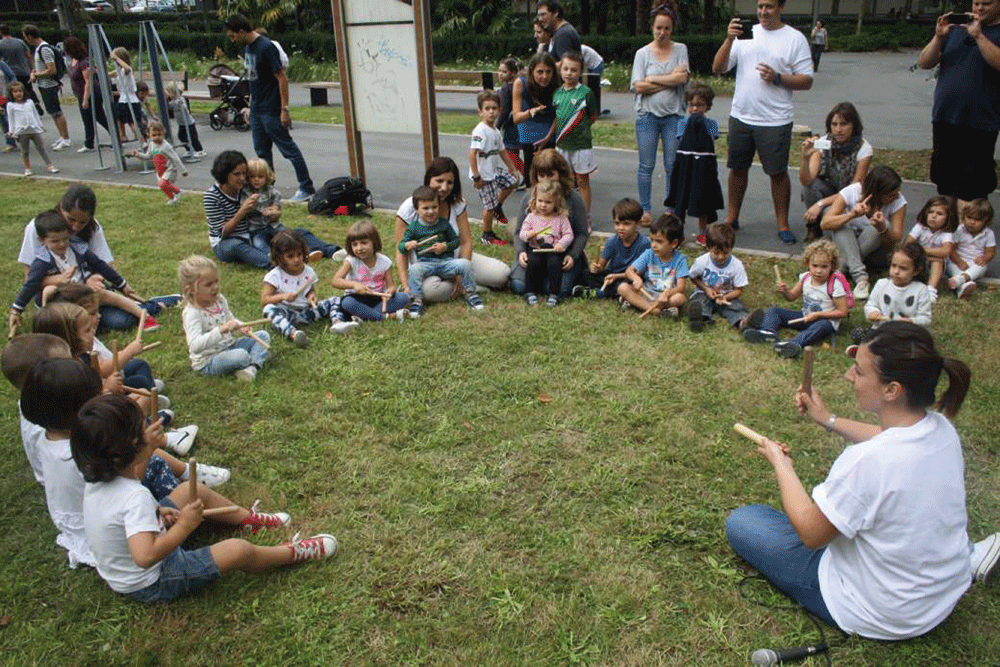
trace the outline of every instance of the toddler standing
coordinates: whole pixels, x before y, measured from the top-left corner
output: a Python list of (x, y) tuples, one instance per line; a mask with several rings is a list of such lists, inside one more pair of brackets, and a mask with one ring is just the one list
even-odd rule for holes
[(191, 113), (188, 101), (184, 98), (182, 86), (179, 82), (172, 81), (167, 84), (165, 93), (168, 105), (178, 126), (178, 141), (183, 144), (188, 145), (196, 157), (202, 157), (206, 155), (198, 135), (195, 119)]
[(8, 127), (7, 138), (17, 140), (20, 147), (25, 176), (32, 176), (29, 152), (29, 144), (33, 142), (46, 165), (47, 172), (58, 173), (59, 171), (50, 160), (40, 135), (46, 131), (38, 115), (34, 102), (27, 98), (24, 86), (19, 81), (9, 85), (7, 94), (9, 98), (6, 107), (6, 114)]
[(495, 126), (499, 117), (501, 104), (499, 95), (493, 90), (485, 90), (476, 95), (481, 122), (473, 129), (469, 157), (469, 175), (480, 196), (483, 206), (481, 242), (487, 245), (509, 245), (506, 241), (499, 238), (493, 231), (494, 218), (503, 225), (508, 222), (501, 205), (513, 191), (519, 179), (514, 174), (517, 170), (504, 148), (503, 137)]
[(585, 67), (581, 52), (572, 51), (564, 54), (559, 63), (560, 74), (564, 84), (553, 95), (553, 103), (556, 109), (556, 120), (558, 131), (556, 142), (556, 150), (564, 156), (574, 172), (578, 188), (589, 213), (592, 197), (590, 185), (590, 175), (598, 169), (594, 158), (591, 126), (599, 115), (593, 91), (580, 81)]
[(148, 126), (149, 140), (146, 151), (133, 150), (130, 154), (134, 157), (153, 161), (153, 166), (158, 178), (158, 186), (168, 197), (167, 205), (172, 205), (180, 202), (181, 189), (172, 182), (176, 180), (179, 171), (184, 177), (188, 176), (188, 172), (171, 144), (165, 140), (165, 127), (158, 121), (151, 121)]

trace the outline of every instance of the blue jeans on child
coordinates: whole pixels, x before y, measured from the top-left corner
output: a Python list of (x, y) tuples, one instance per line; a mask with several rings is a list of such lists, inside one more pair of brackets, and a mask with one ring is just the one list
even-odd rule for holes
[(463, 258), (445, 257), (447, 258), (423, 258), (417, 263), (410, 265), (408, 272), (408, 284), (411, 297), (415, 300), (422, 299), (422, 288), (425, 278), (432, 276), (447, 278), (457, 275), (461, 276), (463, 290), (468, 294), (475, 293), (476, 285), (472, 268), (471, 262)]
[(409, 295), (404, 292), (396, 292), (386, 303), (385, 314), (382, 309), (382, 298), (372, 295), (348, 294), (341, 299), (341, 310), (348, 315), (356, 317), (366, 321), (381, 321), (398, 310), (407, 306), (410, 300)]
[(172, 600), (198, 589), (220, 578), (221, 574), (211, 554), (210, 547), (206, 546), (186, 552), (179, 546), (161, 562), (160, 577), (156, 582), (142, 589), (127, 594), (127, 596), (139, 602), (150, 603)]
[(720, 305), (714, 301), (710, 300), (703, 291), (697, 290), (691, 295), (690, 303), (697, 304), (701, 308), (702, 318), (707, 321), (711, 322), (715, 314), (719, 314), (726, 319), (728, 323), (735, 326), (744, 318), (751, 313), (742, 303), (739, 299), (735, 299), (727, 305)]
[[(110, 330), (119, 331), (135, 328), (138, 324), (138, 318), (131, 314), (115, 306), (99, 306), (100, 317), (99, 330), (103, 331)], [(182, 298), (178, 295), (155, 296), (137, 305), (151, 315), (156, 315), (165, 307), (176, 306)]]
[(727, 539), (735, 552), (782, 592), (829, 625), (837, 627), (824, 601), (819, 586), (818, 573), (819, 561), (826, 548), (813, 550), (806, 547), (784, 513), (765, 505), (749, 505), (732, 510), (726, 522)]
[(341, 320), (341, 297), (334, 296), (324, 300), (317, 301), (316, 307), (295, 308), (281, 304), (269, 304), (263, 308), (263, 315), (271, 320), (272, 325), (284, 336), (290, 336), (296, 328), (314, 323), (320, 319), (328, 318), (333, 323)]
[[(310, 253), (317, 250), (322, 251), (324, 258), (330, 258), (340, 248), (335, 244), (330, 244), (321, 240), (308, 230), (303, 228), (297, 228), (293, 230), (303, 238)], [(270, 253), (270, 245), (273, 238), (279, 231), (287, 231), (281, 223), (251, 232), (251, 244), (260, 251)]]
[(253, 246), (250, 242), (243, 238), (229, 237), (220, 240), (213, 248), (214, 253), (221, 262), (239, 262), (260, 268), (266, 269), (271, 267), (270, 258), (270, 253), (261, 250)]
[(154, 380), (151, 368), (146, 360), (140, 359), (132, 359), (125, 364), (121, 369), (124, 385), (132, 388), (151, 389), (154, 385)]
[[(199, 371), (205, 374), (218, 376), (229, 374), (252, 365), (261, 368), (269, 356), (269, 351), (251, 338), (244, 337), (236, 340), (226, 349), (213, 356), (207, 365)], [(253, 333), (266, 343), (270, 343), (270, 335), (265, 331), (261, 330)]]
[(677, 123), (682, 116), (675, 114), (662, 117), (647, 113), (638, 113), (636, 119), (636, 134), (639, 162), (637, 173), (639, 199), (643, 211), (651, 211), (651, 197), (652, 175), (654, 171), (657, 147), (662, 140), (663, 146), (663, 161), (665, 180), (665, 199), (669, 196), (671, 175), (679, 140), (676, 134)]
[(820, 319), (808, 324), (802, 322), (791, 324), (791, 320), (803, 317), (802, 311), (772, 307), (767, 309), (760, 329), (778, 334), (783, 327), (791, 328), (801, 332), (790, 340), (804, 347), (810, 345), (816, 345), (833, 334), (836, 330), (831, 319)]

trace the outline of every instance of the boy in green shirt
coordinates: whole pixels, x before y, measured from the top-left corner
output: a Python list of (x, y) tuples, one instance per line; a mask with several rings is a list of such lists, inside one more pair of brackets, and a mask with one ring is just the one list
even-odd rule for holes
[(593, 156), (591, 126), (598, 116), (598, 112), (593, 92), (585, 85), (580, 82), (584, 70), (583, 57), (580, 52), (569, 52), (564, 54), (559, 66), (564, 85), (553, 94), (553, 104), (556, 108), (556, 125), (558, 132), (556, 143), (557, 151), (564, 156), (575, 174), (579, 190), (589, 213), (592, 198), (589, 179), (589, 175), (598, 168)]

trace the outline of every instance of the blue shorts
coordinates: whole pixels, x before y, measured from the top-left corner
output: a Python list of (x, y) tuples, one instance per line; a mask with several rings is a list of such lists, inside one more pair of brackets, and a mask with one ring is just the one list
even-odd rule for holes
[(159, 580), (144, 588), (126, 595), (139, 602), (148, 603), (169, 601), (198, 589), (220, 578), (221, 574), (211, 555), (210, 548), (206, 546), (192, 551), (186, 551), (179, 547), (162, 561)]

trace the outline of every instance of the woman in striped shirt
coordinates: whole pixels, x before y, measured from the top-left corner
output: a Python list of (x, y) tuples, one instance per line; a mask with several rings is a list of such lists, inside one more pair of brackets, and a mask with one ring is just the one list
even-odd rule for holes
[(215, 160), (211, 172), (217, 182), (204, 195), (204, 207), (208, 225), (209, 241), (216, 257), (222, 262), (241, 262), (260, 268), (271, 268), (269, 254), (252, 246), (249, 232), (248, 217), (255, 209), (258, 195), (254, 194), (241, 198), (247, 175), (247, 161), (244, 155), (237, 151), (228, 150), (219, 154)]

